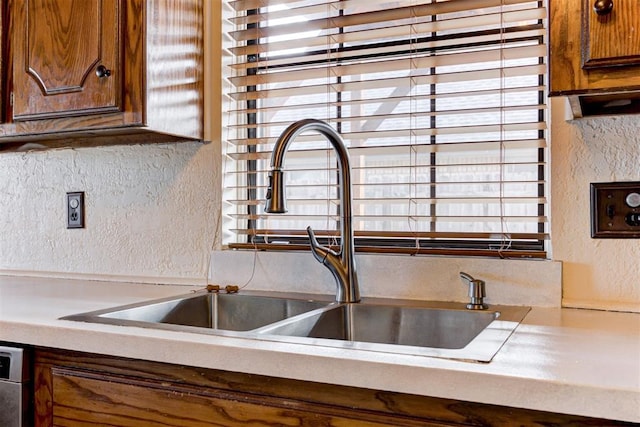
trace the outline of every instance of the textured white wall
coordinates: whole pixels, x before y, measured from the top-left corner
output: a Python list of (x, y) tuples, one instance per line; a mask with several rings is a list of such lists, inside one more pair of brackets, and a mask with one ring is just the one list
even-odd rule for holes
[(553, 259), (563, 261), (563, 300), (565, 305), (571, 306), (640, 311), (640, 242), (636, 239), (591, 239), (590, 234), (590, 182), (640, 181), (640, 116), (635, 115), (606, 118), (593, 118), (565, 121), (565, 99), (552, 99), (551, 168), (551, 213), (552, 253)]
[[(213, 245), (220, 207), (220, 193), (217, 188), (215, 163), (219, 162), (218, 144), (189, 143), (68, 149), (22, 153), (0, 153), (0, 270), (85, 274), (93, 276), (123, 276), (145, 281), (161, 278), (165, 282), (204, 282), (207, 276), (208, 255)], [(86, 229), (66, 229), (66, 195), (67, 191), (85, 191)]]

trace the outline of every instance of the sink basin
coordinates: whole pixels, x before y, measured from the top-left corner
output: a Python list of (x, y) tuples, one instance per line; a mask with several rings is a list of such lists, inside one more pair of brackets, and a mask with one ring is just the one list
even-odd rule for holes
[(463, 304), (440, 302), (423, 302), (405, 301), (386, 304), (374, 301), (365, 301), (355, 304), (340, 304), (309, 312), (259, 329), (262, 334), (281, 336), (286, 341), (345, 348), (354, 348), (393, 353), (421, 355), (487, 362), (491, 360), (529, 310), (529, 307), (494, 306), (489, 310), (467, 310)]
[(88, 322), (240, 337), (271, 341), (340, 348), (486, 362), (491, 360), (527, 313), (530, 308), (492, 305), (489, 310), (467, 310), (462, 303), (365, 298), (359, 303), (337, 304), (332, 296), (274, 292), (208, 293), (204, 290), (186, 295), (144, 302), (69, 316), (61, 319)]
[(233, 331), (249, 331), (308, 311), (327, 306), (331, 301), (311, 300), (300, 294), (296, 298), (273, 295), (211, 293), (198, 292), (186, 295), (91, 312), (66, 317), (62, 319), (112, 324), (160, 328), (176, 330), (180, 327)]
[(464, 347), (500, 315), (494, 311), (484, 311), (480, 312), (444, 309), (356, 304), (344, 304), (312, 315), (262, 331), (283, 335), (401, 345), (457, 349)]

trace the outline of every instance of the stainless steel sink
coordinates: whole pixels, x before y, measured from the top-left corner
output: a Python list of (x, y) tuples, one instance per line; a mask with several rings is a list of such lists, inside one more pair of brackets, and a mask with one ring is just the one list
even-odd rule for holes
[(100, 323), (172, 329), (185, 329), (179, 327), (233, 331), (249, 331), (308, 311), (327, 306), (331, 300), (312, 300), (302, 294), (292, 297), (275, 294), (265, 295), (244, 293), (240, 294), (212, 293), (199, 292), (186, 295), (91, 312), (66, 317), (62, 319)]
[(461, 303), (365, 298), (359, 303), (335, 303), (332, 296), (289, 293), (243, 291), (237, 294), (211, 293), (202, 291), (176, 297), (150, 301), (64, 317), (63, 319), (88, 322), (240, 337), (269, 341), (286, 342), (308, 345), (456, 359), (489, 362), (529, 311), (529, 307), (491, 306), (489, 310), (469, 310)]
[(345, 348), (352, 348), (393, 353), (421, 355), (487, 362), (491, 360), (529, 310), (529, 307), (495, 306), (488, 310), (467, 310), (464, 304), (440, 302), (364, 300), (360, 303), (335, 305), (312, 311), (259, 329), (262, 334), (282, 336), (285, 341)]
[(357, 304), (344, 304), (289, 322), (270, 328), (266, 328), (262, 331), (282, 335), (389, 344), (456, 349), (465, 347), (472, 340), (494, 320), (500, 315), (496, 311), (485, 312), (445, 309)]

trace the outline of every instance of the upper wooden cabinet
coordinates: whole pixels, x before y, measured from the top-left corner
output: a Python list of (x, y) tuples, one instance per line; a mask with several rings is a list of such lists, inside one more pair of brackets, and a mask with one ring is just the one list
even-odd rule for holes
[(22, 0), (14, 3), (12, 11), (14, 26), (10, 41), (14, 59), (13, 78), (13, 120), (18, 121), (49, 117), (94, 114), (121, 110), (120, 88), (122, 75), (120, 63), (121, 49), (119, 24), (122, 11), (117, 1), (85, 0), (80, 1), (58, 0)]
[(102, 138), (111, 142), (147, 142), (203, 138), (203, 0), (175, 0), (171, 2), (155, 0), (9, 0), (1, 6), (4, 26), (0, 30), (3, 42), (2, 67), (2, 86), (3, 108), (0, 129), (0, 144), (19, 144), (26, 141), (41, 142), (51, 145), (77, 142), (94, 143)]
[(637, 0), (549, 0), (550, 14), (550, 95), (568, 95), (574, 115), (579, 117), (584, 115), (630, 113), (640, 112), (640, 53), (640, 10)]

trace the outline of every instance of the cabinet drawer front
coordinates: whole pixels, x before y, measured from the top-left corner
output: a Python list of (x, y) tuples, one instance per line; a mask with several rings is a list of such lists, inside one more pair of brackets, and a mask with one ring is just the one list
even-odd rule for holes
[(117, 377), (87, 372), (54, 368), (52, 378), (53, 402), (53, 425), (70, 427), (104, 425), (115, 426), (145, 426), (156, 425), (182, 427), (229, 426), (253, 426), (268, 425), (291, 426), (316, 425), (329, 426), (377, 427), (414, 424), (398, 424), (390, 417), (382, 416), (380, 421), (359, 419), (358, 412), (350, 414), (329, 407), (293, 401), (277, 401), (268, 397), (224, 391), (205, 390), (195, 387), (123, 377)]
[(119, 111), (121, 102), (120, 20), (121, 8), (120, 1), (78, 0), (25, 0), (12, 2), (11, 16), (13, 21), (10, 40), (15, 61), (13, 65), (13, 117), (15, 121), (42, 118), (93, 114)]

